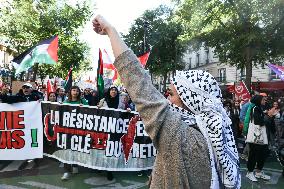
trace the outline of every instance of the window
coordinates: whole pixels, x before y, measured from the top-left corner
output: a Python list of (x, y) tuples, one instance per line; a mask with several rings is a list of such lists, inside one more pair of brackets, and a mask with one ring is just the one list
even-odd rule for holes
[(205, 50), (206, 54), (206, 64), (210, 63), (209, 62), (209, 49), (208, 46)]
[(222, 69), (218, 69), (218, 74), (217, 81), (220, 82), (225, 82), (226, 80), (226, 68), (220, 68)]
[(246, 74), (246, 72), (245, 68), (241, 68), (240, 73), (240, 80), (245, 80)]
[(189, 60), (189, 64), (188, 69), (191, 69), (192, 67), (192, 57), (190, 57)]
[(196, 55), (196, 67), (199, 67), (200, 61), (200, 54), (198, 52)]

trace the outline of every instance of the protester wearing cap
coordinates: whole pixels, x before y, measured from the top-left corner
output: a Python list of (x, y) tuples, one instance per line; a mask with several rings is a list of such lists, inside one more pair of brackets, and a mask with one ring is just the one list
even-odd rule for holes
[(27, 102), (33, 101), (42, 100), (42, 95), (37, 90), (33, 90), (32, 85), (31, 83), (25, 83), (20, 90), (16, 95), (10, 95), (12, 96), (4, 95), (2, 97), (2, 102), (7, 103)]
[(22, 87), (22, 91), (24, 94), (25, 95), (31, 95), (32, 91), (32, 85), (29, 83), (25, 83)]

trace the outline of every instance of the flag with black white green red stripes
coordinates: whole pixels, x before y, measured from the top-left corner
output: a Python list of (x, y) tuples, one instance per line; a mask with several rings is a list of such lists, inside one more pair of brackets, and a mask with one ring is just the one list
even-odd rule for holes
[(16, 70), (16, 74), (18, 74), (24, 71), (26, 71), (30, 68), (36, 63), (43, 64), (51, 64), (55, 65), (58, 60), (58, 54), (57, 56), (58, 48), (58, 36), (54, 36), (50, 38), (40, 42), (36, 45), (30, 48), (12, 60), (14, 66)]

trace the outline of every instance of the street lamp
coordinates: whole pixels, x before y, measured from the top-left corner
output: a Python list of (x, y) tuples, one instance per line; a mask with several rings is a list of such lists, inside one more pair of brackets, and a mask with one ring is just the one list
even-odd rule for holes
[[(143, 40), (143, 53), (145, 54), (147, 50), (146, 39), (147, 30), (149, 25), (149, 24), (150, 23), (145, 20), (143, 24), (144, 33)], [(152, 77), (152, 73), (150, 71), (150, 66), (149, 68), (149, 72), (151, 79), (152, 83), (153, 82)]]
[(144, 20), (143, 26), (144, 30), (143, 45), (143, 50), (145, 54), (146, 50), (146, 46), (147, 48), (146, 43), (146, 39), (147, 29), (149, 25), (149, 22), (145, 21)]

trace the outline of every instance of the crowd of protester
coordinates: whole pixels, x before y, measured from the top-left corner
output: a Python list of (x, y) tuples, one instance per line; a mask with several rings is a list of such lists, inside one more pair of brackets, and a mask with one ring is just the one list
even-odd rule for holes
[[(224, 106), (228, 115), (231, 118), (232, 124), (231, 123), (233, 133), (238, 146), (238, 142), (242, 141), (246, 141), (245, 147), (243, 149), (242, 153), (241, 158), (247, 161), (247, 178), (254, 182), (257, 182), (259, 178), (266, 180), (270, 180), (270, 176), (265, 174), (263, 171), (264, 164), (268, 156), (272, 154), (271, 151), (277, 151), (277, 149), (283, 148), (284, 128), (284, 98), (273, 98), (265, 93), (257, 93), (259, 94), (252, 93), (250, 100), (246, 102), (238, 100), (234, 100), (228, 99), (224, 100)], [(255, 122), (253, 123), (262, 127), (265, 127), (268, 144), (258, 144), (247, 141), (248, 129), (244, 128), (249, 126), (249, 122)], [(246, 124), (246, 117), (248, 122)]]
[[(247, 177), (253, 181), (257, 181), (257, 178), (270, 179), (270, 176), (264, 174), (262, 170), (265, 161), (270, 151), (281, 147), (284, 136), (284, 99), (282, 98), (274, 99), (265, 93), (256, 94), (252, 93), (252, 99), (246, 102), (236, 99), (223, 99), (223, 105), (227, 114), (231, 119), (232, 123), (231, 126), (234, 138), (237, 143), (246, 139), (246, 133), (243, 132), (245, 119), (246, 115), (252, 104), (258, 108), (252, 116), (257, 123), (266, 126), (268, 145), (246, 144), (243, 150), (241, 157), (247, 161), (248, 172)], [(103, 97), (99, 97), (98, 92), (95, 90), (89, 88), (81, 89), (76, 86), (72, 86), (68, 92), (61, 87), (57, 87), (56, 91), (47, 93), (46, 86), (38, 87), (29, 83), (24, 83), (19, 91), (16, 95), (12, 95), (12, 91), (9, 84), (4, 84), (0, 91), (0, 102), (7, 103), (25, 102), (43, 100), (67, 104), (79, 104), (92, 106), (103, 107), (126, 110), (129, 111), (135, 111), (135, 105), (131, 100), (125, 88), (121, 87), (112, 86), (105, 90), (105, 93)], [(72, 173), (78, 173), (78, 167), (75, 165), (64, 164), (64, 169), (65, 171), (62, 177), (62, 180), (68, 180)], [(167, 89), (164, 93), (164, 97), (167, 98), (170, 96), (170, 89)], [(112, 181), (113, 177), (111, 172), (107, 172), (107, 178)], [(257, 169), (253, 175), (255, 165)]]
[[(28, 83), (24, 83), (18, 93), (14, 95), (12, 93), (11, 86), (7, 83), (2, 86), (0, 92), (0, 102), (5, 103), (29, 102), (32, 101), (44, 101), (56, 102), (66, 104), (78, 104), (90, 106), (96, 106), (99, 108), (104, 107), (109, 108), (120, 109), (129, 111), (135, 111), (135, 105), (131, 100), (125, 88), (121, 87), (119, 88), (115, 86), (112, 86), (105, 90), (105, 95), (100, 98), (97, 91), (93, 89), (89, 88), (81, 89), (77, 86), (72, 86), (69, 91), (65, 91), (64, 87), (59, 87), (53, 92), (47, 93), (45, 84), (40, 87), (27, 82)], [(64, 167), (64, 173), (61, 179), (63, 180), (67, 180), (72, 176), (70, 175), (78, 173), (78, 165), (63, 164), (60, 166)], [(108, 180), (112, 180), (113, 176), (112, 172), (106, 170), (107, 178)], [(35, 166), (39, 165), (39, 161), (37, 158), (34, 162)]]

